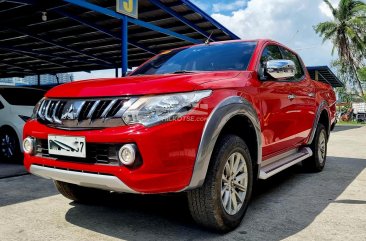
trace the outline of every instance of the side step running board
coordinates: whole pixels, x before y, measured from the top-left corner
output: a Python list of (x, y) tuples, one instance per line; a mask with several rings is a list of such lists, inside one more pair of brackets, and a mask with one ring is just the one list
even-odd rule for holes
[(259, 179), (266, 179), (288, 168), (289, 167), (294, 165), (309, 157), (313, 155), (312, 150), (307, 147), (303, 147), (305, 148), (300, 148), (299, 150), (284, 157), (268, 165), (261, 167), (260, 172)]

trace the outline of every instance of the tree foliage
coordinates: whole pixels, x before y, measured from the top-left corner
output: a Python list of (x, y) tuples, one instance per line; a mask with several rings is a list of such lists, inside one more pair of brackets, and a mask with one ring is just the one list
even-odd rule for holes
[(357, 85), (360, 96), (364, 95), (358, 70), (361, 68), (366, 55), (366, 5), (364, 1), (350, 0), (341, 0), (338, 7), (334, 7), (328, 0), (324, 0), (332, 12), (333, 20), (320, 23), (314, 27), (315, 31), (323, 38), (323, 42), (330, 40), (333, 44), (332, 55), (336, 51), (338, 54), (339, 60), (343, 70), (349, 73), (351, 80)]
[(366, 67), (362, 67), (364, 68), (360, 68), (358, 71), (358, 73), (361, 83), (362, 81), (365, 85), (366, 83)]

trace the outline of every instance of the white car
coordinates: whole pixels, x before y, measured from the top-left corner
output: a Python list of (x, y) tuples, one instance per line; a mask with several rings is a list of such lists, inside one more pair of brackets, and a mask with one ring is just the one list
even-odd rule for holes
[(32, 88), (4, 86), (0, 86), (0, 161), (19, 161), (22, 157), (22, 144), (21, 146), (23, 128), (25, 123), (31, 116), (33, 112), (33, 108), (45, 93), (45, 91)]

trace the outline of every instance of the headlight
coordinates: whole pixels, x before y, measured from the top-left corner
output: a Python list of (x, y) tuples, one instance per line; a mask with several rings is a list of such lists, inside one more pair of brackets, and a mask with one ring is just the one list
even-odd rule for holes
[(206, 91), (201, 91), (185, 93), (171, 94), (138, 98), (125, 112), (123, 115), (123, 119), (125, 123), (129, 125), (136, 124), (141, 124), (145, 126), (151, 126), (159, 123), (163, 121), (173, 120), (182, 116), (186, 114), (202, 99), (211, 95), (212, 90), (204, 90)]
[(42, 98), (35, 106), (33, 110), (33, 112), (31, 118), (32, 120), (37, 118), (37, 113), (41, 105), (45, 98)]

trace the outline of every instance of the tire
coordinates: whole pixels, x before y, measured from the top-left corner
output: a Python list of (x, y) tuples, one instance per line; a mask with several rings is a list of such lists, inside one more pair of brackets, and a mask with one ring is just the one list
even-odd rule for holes
[(22, 157), (22, 155), (21, 151), (18, 137), (16, 133), (13, 129), (9, 128), (4, 128), (0, 129), (0, 159), (1, 161), (10, 162), (17, 162), (21, 161)]
[(79, 203), (83, 203), (87, 204), (96, 203), (102, 200), (104, 196), (105, 196), (110, 192), (106, 191), (92, 188), (84, 187), (77, 185), (63, 182), (59, 181), (54, 181), (54, 183), (58, 191), (65, 197)]
[[(203, 186), (197, 189), (192, 190), (188, 192), (188, 201), (191, 214), (194, 220), (199, 224), (210, 229), (221, 232), (227, 232), (233, 230), (239, 225), (243, 218), (247, 209), (251, 197), (253, 184), (253, 169), (249, 149), (243, 140), (237, 136), (233, 135), (228, 135), (219, 139), (212, 154), (211, 160)], [(232, 176), (227, 173), (230, 169), (230, 162), (232, 162), (234, 170), (241, 170), (234, 177), (245, 177), (236, 183), (242, 186), (235, 185), (233, 181), (229, 182), (224, 181), (224, 176), (230, 181)], [(237, 207), (235, 210), (234, 201), (228, 195), (233, 189), (239, 196), (234, 195), (237, 202)]]
[(309, 172), (321, 172), (324, 168), (326, 160), (327, 152), (328, 135), (324, 125), (320, 123), (319, 123), (317, 127), (316, 133), (312, 142), (309, 147), (310, 147), (313, 153), (313, 155), (305, 160), (302, 163), (305, 170)]

